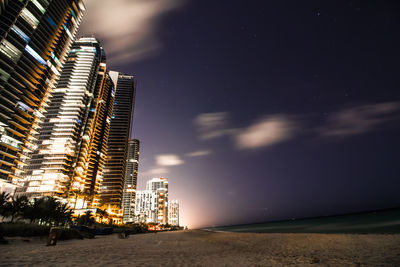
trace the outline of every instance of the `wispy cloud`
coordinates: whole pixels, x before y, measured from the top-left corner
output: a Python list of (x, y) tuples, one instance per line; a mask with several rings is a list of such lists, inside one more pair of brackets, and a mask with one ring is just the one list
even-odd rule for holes
[(156, 164), (159, 166), (171, 166), (180, 165), (184, 163), (184, 162), (178, 155), (174, 154), (163, 154), (159, 155), (156, 155), (155, 160), (156, 158)]
[(327, 124), (317, 128), (317, 132), (324, 137), (344, 137), (361, 134), (374, 130), (385, 123), (399, 119), (400, 102), (383, 102), (385, 103), (361, 105), (343, 109), (333, 113), (329, 116)]
[(139, 173), (142, 175), (149, 175), (147, 176), (156, 175), (163, 175), (169, 173), (169, 172), (168, 168), (162, 167), (154, 167), (146, 171), (142, 172)]
[(206, 113), (200, 114), (194, 119), (194, 123), (197, 128), (199, 134), (199, 138), (204, 140), (208, 139), (212, 139), (216, 138), (221, 137), (230, 133), (232, 129), (228, 129), (228, 125), (229, 113), (227, 112), (216, 112), (214, 113)]
[(298, 114), (295, 116), (287, 114), (277, 114), (266, 116), (243, 128), (235, 128), (228, 127), (228, 112), (210, 113), (205, 113), (201, 114), (195, 118), (195, 123), (199, 134), (199, 138), (205, 140), (225, 136), (230, 136), (234, 141), (235, 146), (239, 149), (253, 149), (264, 148), (296, 138), (300, 134), (307, 133), (310, 137), (341, 138), (362, 134), (379, 129), (392, 123), (400, 120), (400, 102), (382, 102), (384, 103), (358, 105), (338, 110), (331, 113), (326, 122), (315, 125), (316, 114)]
[(212, 153), (212, 151), (210, 150), (201, 150), (197, 151), (194, 151), (186, 154), (186, 156), (191, 157), (199, 157), (208, 155)]
[(287, 140), (295, 136), (298, 128), (296, 123), (286, 115), (276, 115), (272, 116), (266, 117), (258, 121), (246, 128), (237, 131), (234, 138), (236, 145), (239, 149), (255, 149), (263, 147), (267, 147)]
[(114, 62), (123, 63), (137, 61), (150, 56), (157, 52), (163, 46), (158, 37), (158, 31), (162, 17), (168, 13), (180, 7), (186, 1), (182, 0), (84, 0), (87, 9), (80, 30), (80, 34), (89, 35), (94, 35), (101, 40), (106, 50), (108, 62)]

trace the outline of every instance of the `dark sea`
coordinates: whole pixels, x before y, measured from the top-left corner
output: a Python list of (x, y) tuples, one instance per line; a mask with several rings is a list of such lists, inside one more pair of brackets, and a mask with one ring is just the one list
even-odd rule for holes
[(281, 221), (261, 223), (227, 226), (203, 228), (206, 230), (230, 232), (261, 233), (330, 233), (363, 234), (396, 234), (400, 233), (400, 209), (395, 209), (342, 215), (297, 219)]

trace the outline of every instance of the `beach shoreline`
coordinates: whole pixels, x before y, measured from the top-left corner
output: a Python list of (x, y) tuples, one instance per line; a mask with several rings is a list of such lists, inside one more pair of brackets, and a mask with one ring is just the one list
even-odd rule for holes
[(119, 239), (117, 234), (106, 236), (98, 236), (94, 239), (60, 241), (55, 247), (46, 247), (44, 238), (33, 238), (28, 242), (15, 238), (11, 240), (10, 244), (1, 246), (0, 251), (0, 266), (18, 266), (22, 265), (45, 266), (107, 265), (130, 266), (280, 266), (284, 265), (295, 266), (395, 266), (400, 264), (400, 235), (354, 234), (293, 234), (265, 233), (241, 233), (219, 232), (200, 230), (187, 230), (185, 231), (161, 232), (156, 234), (132, 235), (127, 239)]

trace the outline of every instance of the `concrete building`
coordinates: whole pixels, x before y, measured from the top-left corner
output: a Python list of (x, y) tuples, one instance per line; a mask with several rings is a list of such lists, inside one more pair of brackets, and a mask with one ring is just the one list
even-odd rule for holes
[(136, 198), (136, 205), (135, 214), (138, 222), (152, 223), (161, 224), (168, 224), (168, 180), (164, 178), (153, 178), (146, 183), (146, 190), (141, 191), (137, 191)]
[(0, 190), (11, 191), (22, 178), (23, 170), (30, 153), (36, 149), (37, 135), (50, 101), (51, 96), (61, 72), (61, 68), (79, 25), (85, 8), (81, 0), (17, 0), (9, 1), (5, 0), (0, 2), (0, 136)]
[(171, 200), (169, 201), (168, 202), (168, 224), (174, 226), (179, 226), (179, 204), (178, 200)]

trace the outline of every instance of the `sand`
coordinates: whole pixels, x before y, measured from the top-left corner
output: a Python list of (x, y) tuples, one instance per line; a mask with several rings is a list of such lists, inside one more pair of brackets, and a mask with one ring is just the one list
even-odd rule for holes
[(300, 234), (267, 234), (212, 232), (197, 230), (132, 235), (127, 239), (119, 239), (117, 235), (99, 236), (93, 239), (61, 241), (54, 247), (45, 247), (45, 239), (33, 239), (29, 242), (15, 239), (11, 239), (11, 244), (0, 246), (0, 266), (19, 266), (23, 265), (50, 266), (106, 266), (200, 266), (400, 266), (400, 235)]

